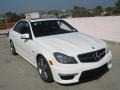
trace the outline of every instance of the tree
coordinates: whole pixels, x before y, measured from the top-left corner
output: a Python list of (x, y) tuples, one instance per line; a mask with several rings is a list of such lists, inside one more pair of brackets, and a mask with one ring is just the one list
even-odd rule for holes
[(97, 16), (101, 16), (101, 14), (103, 11), (103, 7), (99, 5), (99, 7), (98, 5), (95, 9), (95, 13)]
[(109, 16), (113, 15), (113, 12), (114, 8), (112, 7), (109, 7), (105, 8), (105, 9), (107, 13), (106, 15)]
[(54, 11), (53, 14), (54, 15), (57, 17), (59, 16), (59, 12), (58, 11)]
[(21, 13), (22, 14), (19, 14), (20, 19), (25, 19), (25, 14)]
[(74, 6), (72, 12), (72, 17), (80, 17), (80, 7), (76, 6)]
[(6, 17), (7, 22), (15, 22), (21, 19), (23, 16), (21, 16), (13, 12), (8, 12), (4, 14), (5, 19)]
[(117, 2), (115, 2), (115, 5), (114, 12), (117, 16), (118, 15), (120, 14), (120, 0), (117, 0)]
[(120, 10), (120, 0), (116, 1), (118, 2), (115, 2), (116, 8)]
[(86, 17), (90, 16), (90, 14), (88, 10), (83, 7), (74, 6), (72, 12), (72, 17)]

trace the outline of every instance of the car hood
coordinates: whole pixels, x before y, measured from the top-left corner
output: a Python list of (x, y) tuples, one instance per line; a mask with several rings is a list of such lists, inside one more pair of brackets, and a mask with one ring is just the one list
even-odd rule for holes
[(106, 46), (105, 42), (102, 41), (86, 35), (84, 34), (82, 34), (78, 32), (72, 32), (74, 33), (70, 33), (55, 35), (47, 36), (36, 38), (35, 42), (36, 40), (36, 44), (37, 43), (43, 46), (47, 49), (52, 50), (54, 52), (58, 52), (71, 55), (76, 54), (74, 55), (79, 54), (89, 52), (104, 48), (106, 47)]

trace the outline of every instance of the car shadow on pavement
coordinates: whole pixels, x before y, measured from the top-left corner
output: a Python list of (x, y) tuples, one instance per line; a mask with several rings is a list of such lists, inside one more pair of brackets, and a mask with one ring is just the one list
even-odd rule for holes
[(61, 84), (59, 85), (66, 86), (71, 86), (85, 83), (96, 80), (100, 78), (104, 75), (110, 70), (108, 69), (106, 69), (101, 72), (98, 71), (98, 73), (91, 72), (87, 73), (89, 74), (85, 73), (82, 75), (81, 76), (78, 83), (68, 84)]

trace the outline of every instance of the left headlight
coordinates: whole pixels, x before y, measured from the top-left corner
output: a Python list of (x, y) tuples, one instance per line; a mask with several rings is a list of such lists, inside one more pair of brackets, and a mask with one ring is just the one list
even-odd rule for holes
[(64, 54), (58, 53), (54, 53), (55, 58), (59, 63), (66, 64), (76, 64), (77, 62), (74, 57), (69, 56)]

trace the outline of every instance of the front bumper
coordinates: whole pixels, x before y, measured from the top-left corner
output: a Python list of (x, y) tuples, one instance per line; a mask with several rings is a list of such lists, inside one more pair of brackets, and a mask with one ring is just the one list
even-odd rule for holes
[(108, 69), (110, 69), (112, 66), (112, 62), (111, 64), (112, 55), (110, 50), (109, 53), (108, 53), (104, 56), (105, 57), (100, 60), (100, 61), (92, 63), (81, 63), (70, 65), (58, 66), (54, 66), (51, 68), (53, 75), (54, 80), (59, 83), (63, 84), (67, 84), (79, 82), (79, 80), (83, 72), (94, 69), (101, 67), (106, 64)]

